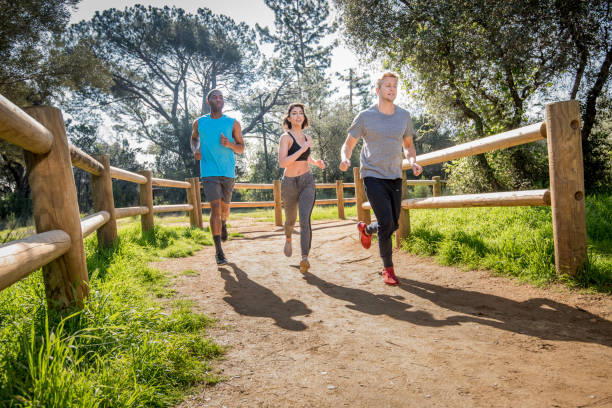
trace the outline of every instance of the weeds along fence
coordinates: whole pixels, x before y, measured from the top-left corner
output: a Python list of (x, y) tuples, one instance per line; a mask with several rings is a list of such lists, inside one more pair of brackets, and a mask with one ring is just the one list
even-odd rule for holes
[[(580, 113), (578, 101), (567, 101), (546, 104), (545, 121), (492, 136), (433, 152), (417, 156), (416, 160), (420, 165), (425, 166), (520, 145), (544, 139), (547, 143), (550, 179), (550, 189), (430, 197), (418, 199), (407, 199), (406, 183), (403, 183), (402, 208), (396, 239), (397, 244), (411, 233), (409, 209), (482, 207), (511, 206), (552, 206), (555, 264), (557, 273), (575, 275), (586, 262), (587, 246), (583, 162), (580, 128)], [(358, 216), (359, 220), (370, 222), (370, 204), (366, 198), (363, 185), (358, 169), (354, 169)], [(406, 159), (403, 164), (404, 169), (411, 168)]]

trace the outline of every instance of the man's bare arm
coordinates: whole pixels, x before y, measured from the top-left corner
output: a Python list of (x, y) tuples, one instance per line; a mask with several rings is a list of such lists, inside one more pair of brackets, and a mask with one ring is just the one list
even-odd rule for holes
[(406, 158), (411, 166), (414, 175), (417, 176), (422, 173), (422, 167), (416, 163), (416, 152), (413, 141), (413, 135), (403, 137), (403, 143), (404, 153)]
[(195, 120), (192, 127), (192, 132), (190, 142), (191, 149), (193, 153), (196, 160), (200, 160), (201, 158), (200, 145), (200, 139), (198, 131), (198, 120)]
[(348, 135), (341, 149), (341, 162), (339, 167), (341, 171), (345, 171), (351, 166), (350, 159), (354, 148), (357, 143), (358, 139), (355, 138), (350, 135)]

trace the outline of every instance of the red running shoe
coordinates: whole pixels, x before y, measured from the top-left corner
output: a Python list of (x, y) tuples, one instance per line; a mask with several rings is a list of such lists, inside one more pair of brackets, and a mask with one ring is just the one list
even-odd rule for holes
[(384, 279), (384, 283), (388, 285), (398, 285), (399, 281), (394, 272), (394, 269), (392, 265), (391, 267), (389, 267), (383, 268), (382, 275)]
[(359, 230), (360, 240), (362, 245), (365, 249), (369, 249), (371, 245), (371, 235), (367, 234), (366, 229), (367, 225), (365, 222), (361, 221), (357, 224), (358, 232)]

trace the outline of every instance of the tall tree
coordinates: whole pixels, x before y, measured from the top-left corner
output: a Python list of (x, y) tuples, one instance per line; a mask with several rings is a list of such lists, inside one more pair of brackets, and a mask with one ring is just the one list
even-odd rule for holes
[[(580, 69), (572, 63), (574, 53), (568, 43), (574, 37), (558, 11), (564, 5), (570, 7), (579, 15), (586, 18), (582, 5), (589, 7), (607, 2), (559, 2), (550, 0), (505, 2), (480, 0), (473, 2), (406, 0), (336, 0), (344, 20), (346, 33), (353, 46), (372, 57), (383, 57), (393, 68), (404, 71), (406, 87), (415, 95), (425, 100), (430, 112), (451, 120), (461, 128), (460, 137), (470, 137), (462, 123), (471, 123), (477, 138), (517, 127), (526, 121), (528, 108), (538, 99), (546, 96), (548, 88), (552, 89), (569, 68)], [(470, 162), (477, 165), (488, 182), (484, 189), (494, 189), (542, 182), (526, 164), (536, 161), (542, 156), (542, 149), (531, 146), (511, 149), (507, 152), (478, 156)], [(610, 20), (605, 7), (599, 7), (602, 11), (591, 21), (599, 24), (601, 36), (607, 45)], [(364, 10), (375, 5), (377, 11), (367, 19), (362, 18)], [(600, 51), (598, 55), (604, 66), (607, 52)], [(509, 164), (513, 177), (505, 178)], [(605, 84), (608, 73), (600, 77)], [(584, 24), (584, 29), (589, 30), (592, 25)]]
[(313, 110), (316, 104), (320, 104), (329, 91), (329, 80), (325, 78), (324, 71), (330, 66), (332, 49), (337, 45), (335, 41), (325, 46), (321, 44), (325, 38), (336, 31), (336, 25), (327, 21), (329, 14), (329, 5), (327, 0), (264, 0), (267, 6), (273, 11), (275, 16), (274, 25), (275, 31), (271, 32), (269, 28), (256, 25), (257, 30), (263, 42), (273, 44), (274, 50), (282, 60), (292, 67), (295, 73), (301, 99), (308, 103)]
[(373, 87), (369, 77), (367, 74), (358, 74), (355, 69), (351, 68), (344, 71), (347, 73), (336, 73), (336, 77), (340, 80), (346, 83), (349, 89), (349, 108), (352, 113), (355, 107), (353, 96), (355, 95), (360, 97), (360, 107), (365, 110), (372, 102), (372, 97)]
[[(571, 71), (574, 76), (569, 98), (582, 100), (582, 127), (581, 132), (585, 157), (584, 167), (588, 188), (592, 190), (610, 188), (609, 185), (612, 181), (612, 166), (608, 152), (612, 149), (612, 140), (607, 133), (597, 130), (597, 124), (610, 114), (609, 101), (612, 97), (612, 93), (609, 87), (610, 69), (612, 62), (612, 3), (607, 0), (573, 1), (560, 0), (554, 3), (554, 11), (559, 21), (562, 50), (570, 55)], [(601, 106), (608, 111), (601, 112)]]
[(161, 156), (156, 160), (161, 169), (176, 177), (185, 177), (197, 174), (198, 170), (191, 153), (189, 142), (192, 121), (206, 111), (205, 98), (207, 92), (215, 86), (237, 93), (254, 79), (259, 57), (254, 32), (243, 23), (237, 24), (228, 17), (216, 15), (205, 9), (200, 9), (196, 15), (185, 13), (183, 9), (165, 7), (161, 9), (136, 5), (123, 11), (112, 9), (96, 14), (91, 21), (80, 23), (73, 31), (75, 38), (87, 39), (92, 45), (93, 52), (109, 66), (113, 78), (112, 95), (99, 93), (95, 96), (107, 104), (106, 110), (141, 138), (153, 142)]
[[(70, 52), (66, 52), (61, 36), (66, 29), (70, 16), (70, 11), (80, 0), (37, 0), (19, 1), (0, 1), (0, 94), (20, 106), (55, 103), (65, 90), (83, 88), (94, 84), (99, 87), (104, 87), (108, 82), (108, 76), (103, 67), (91, 54), (82, 43), (76, 44)], [(29, 214), (29, 189), (22, 150), (0, 140), (0, 200), (15, 203), (6, 207), (7, 211), (16, 211), (19, 216)]]

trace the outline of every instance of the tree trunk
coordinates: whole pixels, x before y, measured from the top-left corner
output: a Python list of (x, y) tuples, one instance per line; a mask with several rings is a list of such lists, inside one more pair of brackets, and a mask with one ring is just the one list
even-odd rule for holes
[(612, 47), (606, 52), (606, 57), (601, 66), (595, 82), (589, 91), (587, 96), (584, 113), (582, 119), (583, 123), (582, 134), (581, 134), (583, 142), (587, 141), (587, 140), (590, 135), (595, 122), (597, 111), (596, 103), (598, 98), (601, 94), (604, 85), (609, 77), (610, 67), (612, 63)]

